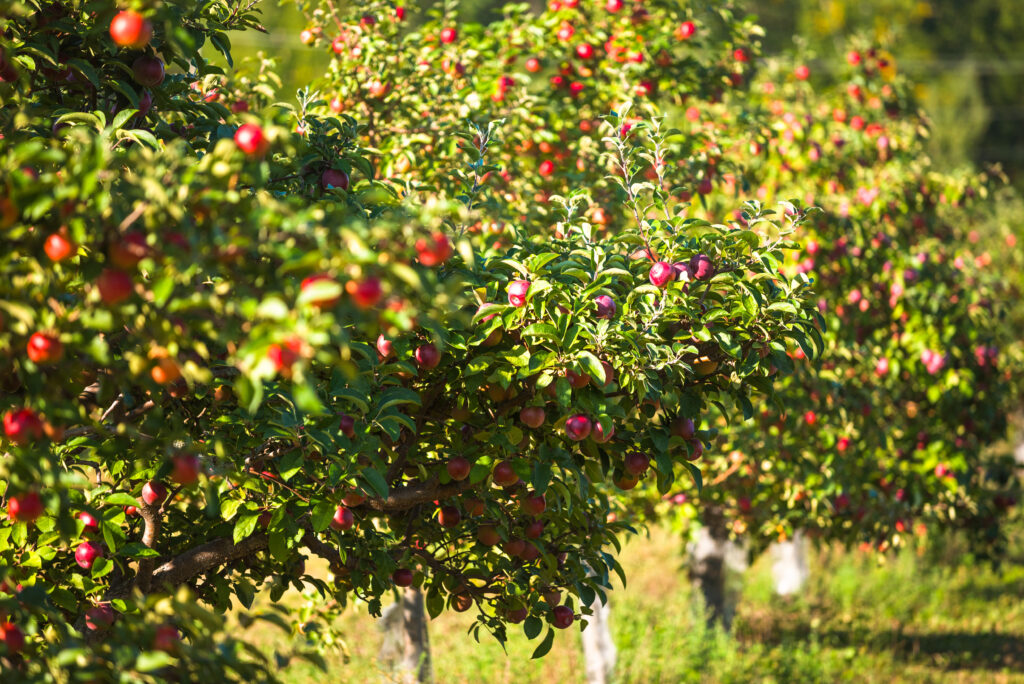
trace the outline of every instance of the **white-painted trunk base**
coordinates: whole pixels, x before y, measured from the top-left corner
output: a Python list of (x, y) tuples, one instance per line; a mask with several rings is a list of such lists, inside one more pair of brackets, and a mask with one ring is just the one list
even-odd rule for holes
[(385, 674), (385, 682), (400, 684), (428, 684), (433, 681), (431, 664), (429, 640), (423, 594), (416, 588), (406, 588), (402, 593), (399, 601), (385, 608), (378, 625), (384, 635), (378, 657)]

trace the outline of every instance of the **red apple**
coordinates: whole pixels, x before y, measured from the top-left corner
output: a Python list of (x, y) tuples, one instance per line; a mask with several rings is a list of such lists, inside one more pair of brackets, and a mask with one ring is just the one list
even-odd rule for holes
[(541, 520), (536, 520), (529, 523), (524, 529), (525, 536), (530, 539), (536, 539), (542, 536), (545, 526), (545, 522)]
[(61, 262), (73, 256), (77, 253), (78, 247), (67, 235), (61, 232), (55, 232), (48, 236), (44, 244), (44, 251), (49, 259), (54, 262)]
[(657, 287), (664, 287), (674, 278), (674, 270), (671, 264), (661, 261), (652, 265), (649, 272), (649, 279), (651, 283)]
[(471, 469), (471, 462), (462, 457), (453, 457), (448, 463), (446, 467), (449, 475), (453, 480), (460, 481), (464, 480), (469, 476)]
[(414, 353), (415, 361), (420, 368), (427, 369), (432, 369), (438, 366), (440, 362), (441, 355), (435, 345), (429, 343), (418, 347)]
[(134, 268), (140, 261), (148, 256), (150, 250), (146, 240), (145, 234), (137, 231), (133, 231), (126, 234), (111, 245), (109, 252), (110, 262), (121, 270), (128, 271)]
[(320, 184), (323, 189), (328, 190), (334, 188), (338, 188), (344, 190), (348, 190), (350, 182), (349, 176), (344, 171), (328, 168), (321, 174)]
[(157, 57), (145, 55), (137, 58), (133, 63), (132, 67), (133, 77), (136, 82), (144, 87), (152, 88), (158, 86), (164, 81), (165, 75), (165, 69), (163, 61)]
[(77, 517), (84, 523), (83, 533), (95, 533), (99, 531), (99, 520), (93, 515), (86, 511), (81, 511)]
[(11, 496), (8, 500), (8, 515), (11, 521), (29, 523), (34, 521), (40, 517), (44, 512), (44, 508), (41, 500), (38, 494), (34, 492), (27, 492), (16, 496)]
[(430, 239), (422, 238), (417, 239), (415, 245), (418, 255), (418, 259), (421, 264), (428, 267), (433, 267), (445, 262), (452, 255), (452, 250), (450, 242), (445, 234), (441, 232), (436, 232), (431, 235)]
[(93, 566), (95, 559), (103, 556), (103, 551), (101, 547), (88, 541), (79, 545), (75, 553), (75, 560), (80, 567), (87, 570)]
[(494, 526), (487, 525), (479, 527), (477, 534), (477, 538), (478, 542), (486, 546), (494, 546), (500, 543), (501, 539), (500, 535)]
[(622, 475), (613, 482), (619, 489), (626, 490), (630, 490), (636, 487), (639, 481), (638, 478), (626, 475)]
[(117, 13), (111, 22), (109, 29), (110, 36), (118, 46), (136, 49), (142, 49), (148, 44), (152, 36), (153, 30), (152, 23), (136, 12), (128, 10)]
[(526, 303), (526, 299), (531, 283), (526, 280), (516, 280), (508, 285), (508, 300), (511, 305), (515, 307), (523, 307)]
[(695, 425), (692, 419), (680, 416), (674, 419), (670, 425), (670, 432), (673, 436), (677, 436), (687, 440), (692, 439), (695, 434)]
[(181, 636), (179, 630), (172, 625), (163, 624), (157, 627), (152, 644), (153, 650), (162, 651), (167, 653), (171, 653), (175, 652), (181, 640)]
[(450, 44), (456, 41), (458, 36), (457, 29), (450, 27), (448, 27), (441, 30), (440, 35), (440, 39), (442, 43), (446, 44)]
[(598, 421), (594, 421), (592, 431), (590, 436), (595, 442), (603, 444), (609, 442), (615, 434), (614, 426), (610, 427), (607, 433), (605, 433), (604, 429)]
[(247, 123), (240, 126), (236, 131), (234, 136), (234, 140), (239, 149), (249, 157), (262, 157), (267, 151), (269, 147), (269, 142), (266, 138), (263, 131), (258, 125), (251, 123)]
[(7, 655), (15, 655), (23, 649), (25, 642), (24, 634), (18, 626), (8, 621), (5, 621), (0, 624), (0, 644), (5, 645)]
[(617, 307), (613, 298), (607, 295), (600, 295), (595, 298), (595, 302), (597, 310), (596, 317), (600, 319), (611, 319), (615, 316)]
[(167, 497), (167, 489), (161, 482), (155, 481), (149, 481), (143, 486), (142, 493), (142, 498), (145, 503), (150, 506), (155, 506), (162, 502)]
[(565, 427), (566, 434), (572, 441), (581, 441), (585, 439), (590, 435), (592, 428), (592, 421), (586, 416), (581, 414), (577, 414), (570, 417), (566, 420)]
[(32, 410), (27, 408), (23, 408), (5, 413), (3, 421), (5, 434), (12, 443), (21, 446), (25, 445), (32, 441), (41, 439), (44, 433), (42, 422)]
[(56, 363), (62, 358), (63, 352), (62, 344), (57, 336), (36, 332), (30, 336), (27, 346), (27, 354), (30, 360), (39, 365), (45, 364)]
[(526, 542), (520, 539), (512, 539), (502, 545), (503, 551), (510, 556), (520, 556), (526, 548)]
[[(325, 273), (314, 274), (302, 280), (299, 290), (304, 291), (315, 283), (322, 282), (328, 282), (332, 283), (336, 282), (331, 276)], [(333, 297), (327, 297), (309, 301), (310, 305), (317, 308), (329, 308), (335, 305), (341, 299), (341, 294)]]
[(710, 278), (714, 275), (714, 268), (710, 258), (704, 254), (697, 254), (690, 259), (689, 266), (690, 274), (697, 280), (706, 280)]
[(559, 629), (565, 629), (572, 625), (574, 618), (573, 610), (566, 606), (556, 606), (552, 612), (552, 624)]
[(407, 568), (397, 568), (392, 574), (392, 580), (396, 587), (408, 587), (413, 584), (414, 574), (412, 570)]
[(543, 494), (538, 494), (531, 492), (520, 502), (520, 508), (524, 514), (534, 517), (538, 517), (543, 514), (546, 509), (546, 500)]
[(519, 415), (521, 422), (531, 428), (537, 428), (544, 424), (546, 417), (544, 409), (538, 406), (529, 406), (522, 409)]
[(349, 439), (353, 439), (355, 436), (355, 419), (349, 415), (344, 413), (340, 413), (339, 428), (343, 435)]
[(196, 454), (188, 453), (179, 453), (172, 458), (173, 466), (171, 476), (172, 481), (182, 485), (189, 485), (193, 484), (198, 480), (200, 469), (200, 459)]
[(392, 356), (394, 352), (393, 347), (393, 342), (385, 337), (382, 333), (378, 338), (376, 344), (377, 351), (381, 358), (382, 361)]
[(492, 473), (493, 479), (496, 484), (503, 487), (507, 487), (515, 484), (520, 480), (512, 465), (509, 461), (501, 461), (494, 466)]
[(454, 506), (442, 506), (438, 516), (438, 521), (443, 527), (450, 528), (458, 526), (461, 521), (461, 514), (458, 508)]
[(688, 39), (694, 35), (696, 30), (694, 22), (690, 21), (686, 21), (681, 24), (676, 31), (676, 35), (679, 39), (684, 40)]
[(109, 603), (101, 603), (88, 609), (85, 614), (85, 623), (87, 628), (92, 631), (99, 631), (107, 628), (115, 622), (116, 615)]
[(131, 297), (134, 285), (130, 276), (123, 271), (109, 268), (102, 271), (96, 282), (101, 301), (108, 306), (115, 306), (124, 302)]
[(360, 281), (350, 280), (346, 283), (345, 287), (346, 291), (352, 298), (357, 307), (361, 309), (368, 309), (377, 305), (383, 295), (383, 290), (379, 278), (372, 277), (367, 277)]
[(342, 505), (339, 505), (333, 518), (330, 523), (330, 527), (335, 530), (342, 531), (351, 529), (354, 524), (354, 515), (349, 509)]
[(650, 457), (645, 454), (638, 452), (632, 452), (625, 457), (625, 470), (630, 474), (636, 476), (642, 475), (650, 466)]

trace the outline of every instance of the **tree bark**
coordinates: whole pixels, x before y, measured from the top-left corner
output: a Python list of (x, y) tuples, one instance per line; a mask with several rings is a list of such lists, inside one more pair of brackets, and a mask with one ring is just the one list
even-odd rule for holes
[(427, 622), (423, 594), (419, 589), (409, 587), (403, 590), (399, 601), (385, 609), (382, 616), (380, 627), (384, 632), (384, 639), (378, 657), (388, 675), (386, 681), (404, 684), (428, 684), (433, 682)]
[(705, 508), (702, 514), (702, 526), (691, 548), (690, 578), (692, 583), (700, 592), (703, 599), (707, 624), (710, 628), (718, 621), (726, 631), (730, 630), (735, 610), (735, 597), (730, 593), (727, 579), (730, 571), (741, 572), (746, 568), (745, 549), (729, 539), (726, 519), (720, 508)]
[(608, 603), (601, 604), (600, 598), (595, 598), (594, 602), (589, 606), (595, 614), (587, 619), (588, 625), (582, 632), (582, 636), (587, 684), (609, 684), (615, 664), (617, 652), (612, 637), (609, 624), (610, 612), (610, 595)]
[(770, 548), (770, 552), (774, 560), (772, 567), (773, 581), (776, 593), (781, 596), (787, 596), (799, 593), (803, 588), (809, 577), (809, 568), (807, 560), (807, 546), (805, 534), (798, 530), (791, 539), (785, 541), (773, 543)]

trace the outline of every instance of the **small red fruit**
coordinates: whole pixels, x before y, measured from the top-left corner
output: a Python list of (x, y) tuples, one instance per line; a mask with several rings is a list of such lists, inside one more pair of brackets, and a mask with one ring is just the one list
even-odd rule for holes
[(714, 274), (714, 268), (710, 258), (704, 254), (697, 254), (692, 257), (689, 263), (689, 271), (692, 277), (698, 280), (705, 280), (711, 278)]
[(40, 517), (44, 511), (44, 507), (38, 494), (34, 492), (29, 492), (16, 496), (10, 497), (8, 501), (8, 516), (12, 521), (29, 523), (34, 521)]
[(495, 465), (492, 472), (493, 480), (498, 486), (507, 487), (515, 484), (519, 481), (519, 477), (512, 465), (509, 461), (501, 461)]
[(566, 420), (565, 427), (566, 433), (569, 438), (574, 441), (581, 441), (585, 439), (590, 435), (592, 428), (592, 422), (586, 415), (578, 414), (570, 417)]
[(180, 634), (178, 629), (172, 625), (165, 625), (157, 626), (152, 644), (153, 650), (162, 651), (168, 653), (172, 653), (176, 650), (181, 638)]
[(595, 421), (593, 424), (593, 428), (590, 436), (595, 442), (603, 444), (609, 442), (614, 435), (615, 431), (614, 426), (610, 427), (606, 434), (604, 429), (599, 422)]
[(155, 481), (149, 481), (143, 486), (142, 493), (142, 500), (148, 505), (152, 506), (157, 505), (163, 501), (167, 495), (167, 489), (162, 483)]
[(354, 515), (349, 509), (342, 505), (339, 505), (333, 518), (330, 523), (330, 527), (335, 530), (340, 531), (348, 530), (352, 528), (354, 524)]
[(456, 41), (458, 37), (457, 29), (449, 27), (441, 30), (440, 35), (440, 39), (442, 43), (446, 44), (450, 44)]
[(458, 508), (451, 506), (443, 506), (440, 510), (438, 518), (439, 522), (443, 527), (450, 528), (458, 526), (461, 521), (461, 514)]
[(78, 519), (82, 521), (84, 525), (83, 532), (86, 533), (94, 533), (99, 531), (99, 520), (93, 515), (86, 511), (82, 511), (77, 515)]
[(515, 307), (523, 307), (526, 303), (527, 294), (531, 285), (530, 281), (524, 280), (516, 280), (508, 285), (508, 300), (511, 305)]
[(677, 436), (687, 440), (692, 439), (695, 434), (695, 425), (692, 419), (684, 417), (678, 417), (670, 423), (670, 432), (673, 436)]
[(339, 428), (343, 435), (349, 439), (353, 439), (355, 436), (355, 419), (351, 416), (342, 412), (340, 415)]
[(538, 517), (543, 514), (546, 509), (546, 500), (543, 494), (538, 494), (531, 492), (520, 504), (522, 510), (524, 514), (534, 517)]
[(393, 342), (385, 337), (382, 333), (378, 338), (376, 344), (377, 351), (382, 360), (386, 359), (392, 356), (394, 352), (393, 347)]
[(13, 655), (18, 653), (24, 648), (25, 640), (24, 634), (18, 626), (5, 620), (0, 626), (0, 643), (4, 644), (7, 655)]
[(645, 454), (638, 452), (632, 452), (625, 457), (625, 470), (630, 474), (636, 476), (643, 474), (650, 466), (650, 458)]
[(452, 479), (458, 481), (463, 481), (469, 476), (471, 469), (471, 462), (460, 456), (451, 459), (446, 466), (447, 472)]
[(164, 81), (165, 75), (165, 68), (163, 62), (159, 57), (145, 55), (139, 57), (133, 62), (132, 69), (133, 77), (136, 82), (144, 87), (155, 87), (160, 85)]
[(552, 175), (554, 171), (554, 163), (550, 160), (543, 160), (539, 166), (538, 171), (539, 175), (546, 178)]
[(153, 30), (152, 24), (140, 14), (130, 10), (126, 10), (118, 13), (111, 22), (109, 29), (110, 36), (118, 46), (136, 49), (144, 48), (149, 42), (152, 36)]
[(664, 287), (674, 278), (674, 270), (671, 264), (661, 261), (652, 265), (649, 272), (649, 279), (651, 283), (657, 287)]
[(396, 587), (408, 587), (413, 584), (414, 576), (412, 570), (405, 568), (397, 568), (392, 575), (392, 580)]
[(565, 629), (571, 626), (574, 620), (574, 615), (572, 610), (567, 606), (558, 606), (553, 609), (552, 613), (553, 617), (552, 622), (555, 627), (559, 629)]
[(537, 428), (544, 424), (546, 417), (544, 409), (538, 406), (524, 407), (520, 412), (520, 420), (526, 425), (531, 428)]
[(49, 259), (54, 262), (64, 261), (77, 253), (78, 246), (68, 236), (61, 232), (56, 232), (48, 236), (44, 244), (44, 251)]
[(102, 548), (97, 545), (87, 541), (79, 545), (75, 553), (75, 560), (80, 567), (87, 570), (93, 566), (95, 559), (103, 556)]
[(445, 234), (440, 232), (435, 232), (429, 239), (425, 238), (418, 238), (415, 245), (418, 255), (418, 259), (421, 264), (428, 267), (433, 267), (443, 263), (452, 255), (452, 250), (450, 242)]
[(694, 35), (696, 31), (696, 27), (693, 21), (687, 21), (682, 23), (676, 31), (676, 35), (679, 39), (684, 40), (688, 39)]
[(501, 539), (500, 535), (495, 527), (487, 525), (479, 527), (477, 534), (477, 538), (478, 542), (486, 546), (494, 546), (500, 543)]
[(30, 360), (37, 364), (45, 364), (56, 363), (62, 358), (63, 352), (62, 342), (55, 336), (37, 332), (32, 335), (29, 340), (27, 346), (27, 354)]
[(617, 309), (615, 301), (613, 298), (607, 295), (600, 295), (595, 298), (595, 302), (597, 309), (596, 317), (600, 319), (610, 319), (614, 318)]
[[(304, 291), (317, 282), (335, 282), (333, 278), (327, 274), (322, 273), (312, 275), (304, 279), (301, 283), (300, 290)], [(338, 296), (319, 299), (309, 301), (309, 304), (317, 308), (329, 308), (335, 305), (341, 298), (340, 293)]]
[(438, 366), (440, 362), (441, 355), (436, 346), (432, 344), (418, 346), (414, 353), (414, 357), (417, 364), (420, 368), (427, 369), (432, 369)]
[(531, 57), (525, 62), (525, 67), (528, 72), (534, 73), (539, 72), (542, 66), (540, 61), (536, 58)]
[(236, 130), (234, 140), (239, 149), (249, 157), (261, 157), (265, 154), (269, 147), (269, 142), (266, 138), (262, 129), (254, 123), (245, 123)]
[(103, 271), (97, 279), (96, 283), (102, 302), (108, 306), (116, 306), (131, 298), (134, 286), (131, 277), (123, 271), (108, 268)]
[(5, 435), (16, 445), (23, 446), (34, 440), (40, 440), (43, 435), (43, 427), (42, 422), (32, 410), (27, 408), (24, 408), (5, 413), (3, 421)]
[(375, 277), (368, 277), (360, 281), (349, 280), (346, 284), (345, 289), (352, 298), (357, 307), (364, 309), (368, 309), (373, 307), (379, 302), (383, 295), (382, 287), (379, 279)]
[(325, 191), (334, 188), (338, 188), (344, 190), (348, 190), (350, 183), (349, 175), (343, 171), (331, 168), (327, 168), (321, 175), (320, 184)]
[(189, 453), (181, 453), (174, 456), (171, 477), (172, 481), (182, 485), (190, 485), (195, 483), (198, 479), (201, 465), (199, 457), (195, 454)]

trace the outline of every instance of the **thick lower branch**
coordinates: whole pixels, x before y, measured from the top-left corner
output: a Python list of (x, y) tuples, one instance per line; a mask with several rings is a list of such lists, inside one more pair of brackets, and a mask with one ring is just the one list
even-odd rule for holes
[(417, 505), (447, 498), (454, 496), (470, 488), (472, 484), (468, 479), (460, 482), (455, 482), (445, 485), (439, 485), (435, 479), (421, 485), (410, 486), (392, 490), (389, 496), (385, 498), (368, 498), (364, 505), (379, 511), (386, 512), (404, 511)]
[(221, 565), (239, 560), (267, 548), (268, 544), (268, 535), (260, 533), (252, 535), (236, 544), (230, 539), (224, 538), (211, 541), (183, 553), (160, 566), (153, 572), (151, 586), (157, 588), (166, 586), (173, 587), (184, 583), (192, 578), (205, 573)]

